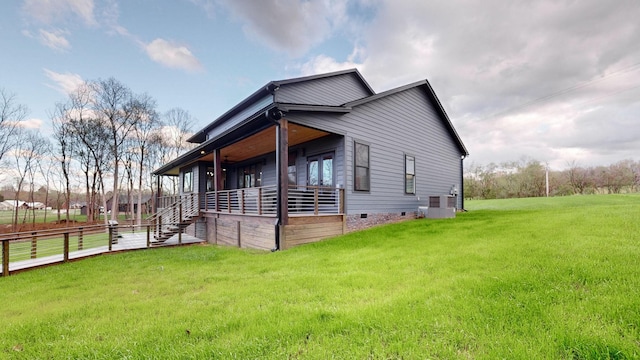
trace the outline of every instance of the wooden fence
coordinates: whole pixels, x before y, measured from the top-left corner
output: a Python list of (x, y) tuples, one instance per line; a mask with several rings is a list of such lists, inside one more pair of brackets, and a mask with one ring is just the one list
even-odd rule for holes
[(0, 240), (2, 247), (2, 266), (0, 276), (7, 276), (14, 272), (68, 261), (105, 253), (147, 248), (154, 246), (177, 245), (202, 241), (191, 239), (183, 242), (182, 234), (177, 235), (177, 241), (158, 244), (152, 241), (152, 224), (136, 228), (131, 226), (90, 225), (86, 226), (5, 234), (0, 234)]

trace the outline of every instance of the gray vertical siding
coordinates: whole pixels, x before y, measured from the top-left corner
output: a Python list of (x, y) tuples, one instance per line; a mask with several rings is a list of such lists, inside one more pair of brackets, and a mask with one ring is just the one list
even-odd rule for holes
[[(338, 135), (331, 135), (289, 148), (296, 153), (297, 184), (302, 185), (306, 185), (307, 158), (314, 155), (323, 154), (329, 152), (335, 152), (335, 162), (334, 167), (336, 183), (344, 185), (345, 181), (344, 166), (344, 140), (342, 136)], [(276, 159), (275, 152), (233, 165), (238, 166), (249, 165), (258, 162), (267, 161), (262, 166), (262, 186), (276, 185)], [(234, 188), (237, 186), (236, 172), (232, 171), (229, 175), (233, 176), (231, 181)]]
[(269, 105), (273, 102), (273, 98), (270, 94), (265, 96), (241, 111), (237, 114), (227, 119), (222, 123), (210, 130), (207, 135), (207, 139), (209, 138), (213, 138), (220, 135), (226, 131), (237, 125), (243, 121), (248, 117), (260, 111)]
[[(428, 196), (448, 194), (454, 184), (460, 188), (460, 158), (462, 154), (433, 106), (429, 101), (421, 87), (415, 87), (356, 107), (349, 113), (338, 118), (325, 115), (304, 115), (293, 117), (291, 121), (338, 133), (344, 133), (344, 163), (346, 198), (346, 210), (348, 214), (415, 211), (419, 203), (425, 203)], [(355, 140), (370, 145), (371, 192), (353, 192), (353, 144)], [(416, 195), (408, 195), (404, 193), (404, 154), (415, 156), (416, 166)]]
[[(346, 189), (345, 207), (347, 214), (413, 212), (421, 204), (427, 203), (428, 196), (448, 194), (453, 186), (462, 189), (460, 181), (462, 151), (448, 129), (447, 125), (429, 99), (424, 86), (415, 86), (356, 106), (348, 114), (340, 115), (317, 112), (311, 113), (288, 113), (287, 118), (292, 122), (327, 131), (334, 134), (290, 148), (296, 151), (297, 178), (299, 184), (307, 184), (307, 157), (333, 151), (335, 152), (335, 183)], [(368, 95), (368, 91), (352, 73), (307, 82), (284, 84), (276, 93), (276, 102), (337, 105)], [(369, 144), (370, 150), (371, 191), (367, 192), (353, 191), (353, 149), (355, 141)], [(416, 194), (404, 194), (404, 154), (415, 156), (416, 176)], [(272, 185), (276, 184), (275, 152), (242, 163), (250, 164), (264, 159), (262, 185)], [(194, 191), (204, 191), (206, 164), (193, 165)], [(227, 180), (231, 188), (237, 187), (236, 175), (232, 168), (227, 174)], [(182, 175), (179, 182), (182, 191)], [(462, 204), (458, 198), (458, 208)]]
[(341, 105), (345, 103), (363, 98), (370, 95), (367, 88), (362, 84), (354, 73), (350, 73), (331, 77), (318, 79), (311, 81), (296, 83), (282, 85), (279, 90), (275, 92), (275, 101), (282, 103), (307, 104), (320, 105)]

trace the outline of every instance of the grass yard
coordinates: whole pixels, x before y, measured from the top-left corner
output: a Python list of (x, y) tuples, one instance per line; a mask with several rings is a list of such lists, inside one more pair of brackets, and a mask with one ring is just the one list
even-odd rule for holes
[(155, 249), (103, 256), (0, 278), (0, 358), (139, 358), (336, 359), (395, 358), (418, 359), (640, 359), (640, 195), (605, 195), (558, 198), (466, 202), (469, 211), (454, 219), (409, 221), (350, 234), (335, 239), (274, 253), (205, 246)]

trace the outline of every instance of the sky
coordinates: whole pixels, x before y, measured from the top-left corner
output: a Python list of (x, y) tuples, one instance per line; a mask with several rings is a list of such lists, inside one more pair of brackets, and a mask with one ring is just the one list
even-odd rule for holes
[(357, 68), (377, 93), (424, 79), (429, 80), (470, 154), (466, 166), (534, 159), (560, 171), (572, 164), (584, 166), (608, 165), (624, 159), (640, 160), (640, 0), (471, 1), (459, 0), (102, 0), (0, 0), (0, 86), (31, 110), (22, 126), (40, 129), (43, 134), (51, 134), (50, 115), (56, 103), (62, 101), (83, 81), (114, 77), (137, 93), (146, 93), (156, 99), (160, 113), (179, 106), (198, 120), (191, 126), (195, 132), (270, 81), (353, 68)]

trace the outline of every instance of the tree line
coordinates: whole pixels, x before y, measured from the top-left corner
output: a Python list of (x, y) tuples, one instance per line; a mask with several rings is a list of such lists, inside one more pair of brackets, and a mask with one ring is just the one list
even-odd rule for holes
[[(51, 203), (48, 194), (54, 194), (56, 207), (67, 211), (58, 211), (58, 221), (63, 213), (68, 221), (72, 193), (80, 191), (84, 193), (88, 222), (95, 222), (101, 208), (107, 210), (107, 202), (111, 197), (111, 220), (117, 220), (120, 194), (126, 194), (129, 214), (140, 224), (142, 220), (142, 206), (137, 206), (137, 212), (133, 214), (133, 203), (141, 204), (143, 194), (150, 194), (154, 200), (155, 182), (151, 171), (192, 147), (186, 140), (192, 131), (191, 127), (195, 120), (188, 111), (177, 107), (159, 114), (155, 99), (145, 93), (136, 93), (124, 84), (113, 78), (86, 81), (65, 99), (55, 104), (49, 114), (53, 127), (52, 137), (44, 136), (40, 131), (22, 126), (28, 114), (28, 108), (18, 102), (16, 95), (0, 87), (0, 162), (5, 184), (15, 190), (13, 199), (33, 202), (37, 190), (46, 189), (45, 203)], [(177, 179), (167, 179), (168, 183), (160, 184), (174, 194), (177, 190)], [(13, 221), (14, 227), (21, 221), (16, 210)]]
[(625, 192), (638, 192), (640, 188), (640, 162), (631, 160), (623, 160), (607, 166), (581, 166), (575, 161), (568, 163), (566, 169), (558, 171), (550, 170), (545, 164), (533, 159), (523, 159), (519, 161), (506, 162), (498, 164), (492, 163), (485, 165), (472, 164), (465, 169), (464, 182), (464, 197), (472, 199), (491, 199), (529, 197), (556, 196), (561, 196), (579, 194), (601, 194), (606, 193), (615, 194)]

